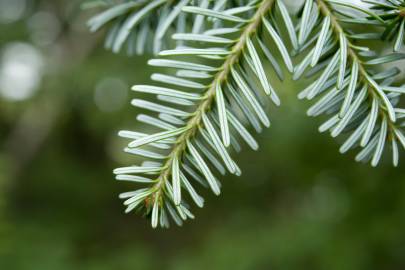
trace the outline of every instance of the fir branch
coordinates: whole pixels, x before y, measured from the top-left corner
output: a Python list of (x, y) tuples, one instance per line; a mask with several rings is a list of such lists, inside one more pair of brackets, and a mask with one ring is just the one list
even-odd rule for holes
[[(322, 98), (313, 106), (309, 109), (308, 114), (312, 116), (317, 116), (325, 112), (334, 115), (319, 128), (321, 132), (329, 130), (334, 138), (344, 132), (351, 134), (340, 149), (342, 153), (360, 144), (363, 149), (356, 157), (356, 161), (366, 161), (371, 159), (371, 163), (374, 167), (379, 163), (384, 149), (388, 140), (392, 141), (393, 151), (393, 162), (396, 167), (398, 163), (398, 142), (405, 148), (401, 124), (397, 122), (397, 111), (394, 107), (404, 89), (400, 86), (397, 91), (390, 91), (391, 86), (386, 85), (386, 81), (394, 75), (388, 73), (376, 75), (371, 71), (370, 66), (391, 62), (402, 59), (402, 55), (391, 55), (365, 60), (360, 55), (371, 51), (366, 47), (360, 47), (354, 44), (355, 38), (344, 29), (337, 11), (331, 4), (353, 8), (353, 5), (329, 0), (309, 0), (305, 2), (301, 23), (300, 34), (302, 46), (307, 47), (316, 41), (314, 47), (295, 71), (295, 79), (299, 78), (305, 69), (311, 64), (315, 73), (324, 67), (325, 69), (316, 81), (300, 93), (299, 97), (311, 99), (322, 94)], [(311, 32), (319, 30), (317, 38), (307, 41)], [(321, 18), (315, 18), (310, 23), (310, 14), (315, 14), (314, 18), (318, 16), (318, 9)], [(371, 12), (356, 8), (377, 19)], [(351, 16), (345, 14), (345, 22), (349, 22), (346, 18)], [(350, 18), (351, 23), (357, 18)], [(315, 25), (321, 25), (318, 29)], [(334, 75), (337, 71), (338, 75)]]
[[(173, 38), (201, 46), (197, 47), (182, 46), (173, 50), (161, 51), (160, 56), (168, 56), (173, 59), (155, 59), (150, 61), (151, 65), (177, 69), (175, 75), (154, 74), (151, 78), (170, 87), (137, 85), (132, 88), (136, 91), (155, 95), (159, 100), (189, 108), (193, 108), (191, 112), (172, 107), (138, 99), (133, 100), (133, 105), (159, 113), (159, 118), (144, 116), (151, 125), (166, 129), (151, 135), (127, 131), (120, 132), (120, 136), (132, 139), (126, 151), (139, 156), (144, 156), (158, 161), (146, 161), (142, 165), (116, 169), (117, 179), (146, 183), (151, 186), (120, 196), (126, 199), (127, 211), (143, 208), (151, 215), (153, 228), (159, 224), (163, 227), (168, 227), (167, 211), (179, 226), (182, 220), (193, 217), (184, 198), (182, 190), (186, 190), (197, 206), (202, 207), (204, 200), (195, 190), (189, 179), (195, 180), (210, 187), (215, 194), (220, 195), (220, 185), (211, 168), (216, 168), (221, 174), (225, 173), (224, 167), (233, 174), (240, 175), (240, 170), (229, 154), (230, 149), (241, 150), (236, 135), (240, 136), (251, 148), (258, 149), (257, 143), (243, 124), (246, 120), (257, 130), (261, 129), (260, 125), (269, 126), (270, 122), (263, 109), (259, 100), (260, 92), (267, 94), (275, 104), (279, 105), (280, 101), (269, 80), (257, 47), (261, 48), (263, 52), (280, 71), (279, 64), (262, 39), (265, 32), (272, 39), (288, 69), (292, 72), (293, 66), (272, 14), (276, 5), (276, 0), (250, 1), (243, 9), (228, 9), (220, 12), (211, 7), (184, 7), (182, 11), (206, 17), (215, 27), (199, 34), (193, 33), (177, 33)], [(292, 25), (288, 13), (281, 12), (283, 20), (288, 26)], [(170, 150), (165, 154), (138, 147), (146, 147)], [(199, 58), (207, 58), (211, 64), (192, 62)], [(278, 0), (277, 5), (280, 11), (286, 11), (282, 2)], [(288, 34), (292, 40), (296, 39), (294, 31)], [(219, 44), (223, 47), (206, 47), (213, 43)], [(187, 55), (187, 61), (179, 60), (183, 55)], [(181, 89), (195, 92), (188, 93)]]

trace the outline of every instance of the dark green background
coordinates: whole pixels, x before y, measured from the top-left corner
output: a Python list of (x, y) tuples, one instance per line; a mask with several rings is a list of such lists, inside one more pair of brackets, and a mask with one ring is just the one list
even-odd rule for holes
[(136, 110), (128, 104), (135, 94), (128, 92), (124, 106), (113, 112), (103, 112), (94, 103), (95, 86), (106, 77), (119, 78), (128, 85), (146, 82), (151, 72), (146, 66), (147, 57), (128, 57), (103, 51), (101, 36), (88, 34), (85, 23), (90, 14), (79, 12), (78, 1), (35, 1), (31, 0), (23, 17), (16, 22), (0, 25), (0, 51), (12, 42), (32, 42), (29, 18), (39, 11), (45, 11), (55, 15), (60, 24), (60, 31), (53, 43), (43, 46), (34, 45), (42, 52), (46, 63), (44, 76), (35, 96), (24, 101), (14, 102), (0, 98), (0, 269), (15, 270), (68, 270), (188, 269), (297, 269), (358, 270), (405, 269), (405, 174), (403, 165), (394, 170), (387, 155), (379, 168), (353, 162), (354, 152), (343, 156), (338, 153), (339, 143), (316, 130), (323, 119), (310, 119), (304, 114), (310, 103), (298, 101), (296, 96), (301, 87), (287, 80), (278, 87), (283, 104), (281, 108), (268, 108), (273, 126), (257, 136), (261, 148), (257, 153), (247, 149), (236, 157), (243, 171), (242, 177), (227, 176), (223, 181), (223, 194), (218, 198), (206, 191), (201, 191), (207, 201), (204, 209), (195, 209), (196, 220), (187, 223), (181, 228), (173, 227), (169, 230), (152, 230), (148, 221), (135, 214), (124, 214), (118, 194), (136, 187), (122, 183), (116, 183), (112, 174), (113, 168), (134, 162), (120, 151), (125, 142), (115, 135), (119, 129), (136, 129)]

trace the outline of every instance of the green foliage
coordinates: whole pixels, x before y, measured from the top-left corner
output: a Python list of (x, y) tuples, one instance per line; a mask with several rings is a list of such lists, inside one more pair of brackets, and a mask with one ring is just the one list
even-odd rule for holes
[[(396, 25), (399, 29), (394, 51), (399, 51), (403, 36), (402, 5), (397, 1), (391, 1), (390, 6), (376, 3), (374, 7), (395, 15), (398, 19), (393, 19), (385, 14), (374, 14), (372, 10), (356, 6), (346, 2), (327, 0), (306, 0), (298, 14), (296, 26), (282, 0), (218, 1), (127, 1), (111, 8), (92, 19), (89, 23), (94, 31), (113, 19), (115, 23), (107, 35), (107, 46), (117, 52), (130, 34), (143, 45), (138, 48), (149, 47), (145, 33), (153, 34), (155, 52), (159, 51), (160, 58), (148, 61), (151, 66), (167, 69), (167, 74), (157, 73), (151, 75), (155, 85), (136, 85), (132, 89), (139, 93), (152, 95), (155, 100), (134, 99), (131, 105), (151, 111), (153, 115), (140, 114), (137, 118), (140, 122), (151, 125), (156, 132), (149, 134), (144, 132), (120, 131), (119, 136), (132, 140), (124, 151), (146, 159), (141, 165), (119, 168), (114, 171), (117, 180), (141, 183), (145, 188), (121, 194), (128, 211), (143, 211), (151, 218), (153, 227), (169, 227), (169, 215), (180, 226), (185, 219), (194, 218), (187, 199), (191, 199), (198, 207), (203, 207), (204, 200), (198, 193), (195, 184), (210, 188), (216, 196), (220, 194), (221, 185), (216, 175), (227, 171), (238, 176), (242, 173), (230, 154), (240, 152), (242, 140), (256, 151), (259, 146), (250, 132), (250, 127), (258, 132), (271, 124), (264, 108), (267, 104), (266, 95), (276, 105), (281, 105), (267, 66), (272, 66), (272, 70), (282, 81), (284, 66), (291, 73), (294, 80), (310, 77), (315, 77), (310, 85), (300, 92), (299, 99), (317, 99), (316, 103), (307, 111), (310, 116), (326, 115), (329, 119), (318, 129), (322, 132), (329, 131), (334, 138), (341, 135), (346, 139), (339, 151), (343, 153), (353, 148), (362, 148), (355, 159), (378, 166), (385, 149), (391, 148), (393, 164), (398, 166), (400, 149), (405, 147), (405, 137), (403, 133), (405, 110), (399, 107), (400, 97), (405, 91), (405, 86), (395, 86), (396, 75), (401, 71), (395, 67), (381, 71), (382, 66), (405, 58), (405, 54), (396, 52), (383, 56), (360, 42), (365, 39), (387, 36), (376, 28), (372, 33), (357, 33), (352, 25), (368, 24), (377, 26)], [(172, 36), (177, 45), (174, 49), (160, 51), (162, 42), (172, 25), (176, 31)], [(300, 61), (296, 66), (290, 56), (298, 56)], [(137, 25), (149, 25), (144, 29)], [(396, 27), (388, 26), (391, 32)], [(149, 31), (151, 24), (155, 30)]]

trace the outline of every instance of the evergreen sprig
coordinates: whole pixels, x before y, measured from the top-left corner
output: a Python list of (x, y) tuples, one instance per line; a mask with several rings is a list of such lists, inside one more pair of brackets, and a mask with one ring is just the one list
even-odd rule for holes
[(343, 153), (357, 146), (363, 147), (356, 157), (356, 161), (367, 161), (371, 159), (372, 166), (376, 166), (380, 160), (384, 149), (390, 141), (393, 155), (393, 165), (398, 166), (398, 144), (405, 148), (405, 138), (403, 134), (401, 121), (404, 116), (404, 109), (395, 107), (398, 103), (400, 95), (405, 93), (405, 86), (399, 87), (392, 86), (392, 79), (400, 71), (396, 68), (375, 73), (374, 66), (393, 62), (403, 58), (404, 54), (392, 54), (380, 57), (368, 47), (356, 45), (357, 35), (346, 29), (344, 23), (353, 23), (360, 24), (368, 18), (359, 18), (358, 14), (345, 13), (337, 7), (353, 7), (378, 21), (384, 22), (379, 16), (361, 8), (346, 3), (329, 0), (307, 0), (303, 8), (300, 22), (299, 37), (299, 45), (306, 48), (311, 47), (303, 61), (295, 68), (294, 79), (299, 79), (307, 67), (312, 67), (311, 74), (322, 71), (319, 77), (299, 94), (299, 98), (311, 99), (321, 96), (318, 100), (308, 111), (308, 115), (317, 116), (325, 113), (332, 116), (318, 129), (322, 132), (329, 131), (334, 138), (343, 133), (349, 134), (339, 151)]
[[(158, 113), (158, 117), (143, 115), (138, 116), (138, 120), (158, 128), (158, 132), (151, 134), (127, 131), (119, 132), (120, 136), (131, 139), (126, 151), (132, 154), (149, 158), (142, 165), (115, 169), (116, 179), (147, 183), (146, 188), (121, 195), (128, 207), (127, 211), (144, 207), (146, 212), (151, 214), (153, 228), (159, 224), (165, 228), (169, 225), (168, 213), (179, 226), (186, 218), (193, 218), (185, 198), (186, 191), (197, 206), (202, 207), (204, 200), (193, 186), (196, 182), (209, 187), (216, 195), (220, 195), (220, 183), (212, 169), (224, 174), (226, 170), (233, 174), (240, 175), (241, 171), (231, 156), (231, 150), (240, 151), (239, 139), (244, 140), (253, 150), (258, 148), (257, 143), (244, 124), (249, 123), (259, 132), (263, 126), (269, 127), (270, 123), (262, 104), (261, 93), (266, 94), (278, 106), (280, 101), (270, 81), (263, 63), (262, 54), (266, 55), (282, 77), (280, 65), (264, 40), (265, 36), (277, 47), (287, 68), (292, 71), (293, 65), (284, 42), (282, 42), (274, 16), (275, 2), (281, 11), (283, 21), (293, 30), (291, 19), (281, 1), (266, 0), (264, 1), (251, 1), (245, 7), (218, 11), (209, 7), (205, 8), (193, 6), (183, 7), (184, 12), (202, 15), (211, 19), (216, 28), (199, 33), (176, 33), (173, 38), (184, 42), (188, 45), (160, 52), (165, 58), (149, 60), (149, 65), (174, 69), (174, 74), (153, 74), (152, 79), (164, 86), (146, 85), (135, 85), (132, 90), (154, 95), (160, 103), (137, 99), (131, 101), (134, 106)], [(295, 31), (289, 33), (295, 41)], [(183, 56), (187, 56), (187, 61), (179, 60)], [(209, 59), (202, 65), (201, 58)]]

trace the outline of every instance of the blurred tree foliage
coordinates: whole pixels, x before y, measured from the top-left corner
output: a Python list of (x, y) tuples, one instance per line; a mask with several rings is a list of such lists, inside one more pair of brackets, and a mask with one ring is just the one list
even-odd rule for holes
[[(90, 37), (84, 25), (86, 15), (78, 13), (77, 1), (30, 1), (22, 18), (14, 22), (0, 25), (0, 51), (12, 42), (25, 42), (40, 49), (46, 62), (44, 77), (35, 95), (23, 101), (15, 102), (0, 98), (0, 268), (12, 270), (115, 269), (298, 269), (302, 268), (337, 270), (405, 269), (405, 173), (403, 165), (394, 170), (388, 161), (377, 169), (353, 162), (351, 158), (337, 154), (338, 145), (331, 139), (317, 133), (317, 123), (302, 114), (308, 106), (296, 100), (297, 89), (289, 87), (290, 82), (284, 82), (282, 96), (285, 106), (281, 109), (272, 111), (274, 123), (272, 128), (258, 136), (261, 152), (246, 151), (238, 157), (243, 170), (243, 178), (228, 176), (224, 181), (224, 194), (220, 200), (206, 191), (207, 207), (196, 212), (200, 220), (166, 231), (153, 231), (147, 222), (133, 214), (124, 215), (117, 195), (131, 187), (115, 184), (110, 170), (128, 157), (115, 150), (124, 143), (116, 138), (116, 131), (122, 127), (135, 125), (135, 110), (126, 105), (113, 112), (102, 112), (94, 102), (95, 86), (106, 77), (117, 78), (129, 85), (144, 82), (149, 73), (145, 66), (145, 58), (112, 55), (102, 50), (97, 37)], [(60, 34), (52, 43), (42, 47), (34, 44), (30, 34), (29, 20), (38, 10), (54, 14), (61, 26)]]

